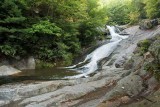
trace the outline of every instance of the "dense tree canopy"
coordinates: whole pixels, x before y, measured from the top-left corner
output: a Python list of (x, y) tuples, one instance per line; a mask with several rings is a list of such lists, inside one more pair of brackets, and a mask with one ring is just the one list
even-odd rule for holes
[[(98, 8), (98, 4), (96, 0), (74, 0), (76, 1), (70, 0), (1, 0), (0, 3), (1, 7), (0, 8), (0, 36), (1, 34), (0, 41), (1, 41), (0, 45), (0, 49), (1, 55), (4, 55), (12, 57), (21, 56), (25, 56), (32, 55), (39, 59), (47, 61), (54, 61), (58, 59), (65, 60), (69, 62), (72, 58), (72, 57), (80, 52), (82, 46), (86, 46), (92, 43), (97, 35), (99, 35), (99, 31), (96, 28), (102, 24), (105, 17), (105, 13), (101, 14), (103, 10)], [(95, 15), (99, 13), (101, 15)]]
[(160, 16), (160, 0), (108, 0), (107, 5), (106, 3), (106, 8), (108, 15), (107, 13), (108, 21), (106, 21), (110, 24), (129, 24), (127, 23), (133, 24), (138, 22), (139, 20), (147, 18), (153, 19), (154, 18), (159, 18)]
[(44, 61), (53, 61), (62, 60), (68, 63), (71, 63), (73, 57), (81, 51), (81, 47), (85, 47), (90, 45), (95, 42), (95, 39), (99, 37), (102, 33), (96, 27), (103, 26), (106, 24), (132, 24), (137, 23), (140, 19), (147, 18), (155, 18), (160, 17), (160, 0), (108, 0), (107, 4), (100, 5), (102, 4), (101, 0), (1, 0), (0, 3), (0, 55), (10, 57), (16, 58), (17, 56), (22, 57), (33, 55), (34, 57)]

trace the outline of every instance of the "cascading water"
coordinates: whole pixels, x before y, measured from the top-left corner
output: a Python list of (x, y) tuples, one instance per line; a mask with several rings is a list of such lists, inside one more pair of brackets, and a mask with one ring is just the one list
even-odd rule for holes
[[(87, 56), (84, 61), (72, 66), (66, 67), (64, 67), (70, 69), (75, 70), (81, 73), (82, 74), (80, 74), (73, 76), (65, 77), (68, 78), (77, 78), (86, 77), (90, 74), (94, 72), (98, 69), (98, 61), (99, 61), (104, 58), (109, 56), (115, 49), (121, 40), (124, 39), (128, 38), (128, 36), (121, 36), (117, 33), (115, 31), (115, 27), (113, 26), (107, 26), (108, 30), (109, 29), (112, 39), (111, 38), (110, 43), (108, 43), (104, 45), (103, 45), (96, 49), (91, 53), (88, 55)], [(82, 64), (87, 62), (88, 60), (89, 62), (87, 64), (83, 65)]]

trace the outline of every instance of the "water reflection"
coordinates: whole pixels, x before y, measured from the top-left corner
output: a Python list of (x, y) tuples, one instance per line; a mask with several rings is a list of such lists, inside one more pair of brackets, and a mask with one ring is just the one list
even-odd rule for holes
[(70, 76), (77, 75), (78, 73), (73, 71), (73, 70), (64, 69), (56, 68), (49, 68), (45, 69), (47, 68), (43, 69), (29, 70), (24, 70), (21, 72), (14, 75), (8, 76), (0, 76), (0, 85), (8, 83), (21, 82), (26, 80), (30, 80), (35, 81), (33, 80), (40, 81), (56, 80), (58, 80), (63, 79), (63, 81), (65, 76)]

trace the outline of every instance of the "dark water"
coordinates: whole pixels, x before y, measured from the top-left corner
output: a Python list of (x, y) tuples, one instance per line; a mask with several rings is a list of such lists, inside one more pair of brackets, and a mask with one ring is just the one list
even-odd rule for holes
[[(9, 76), (0, 76), (0, 85), (10, 83), (21, 82), (30, 80), (33, 81), (41, 81), (58, 80), (64, 80), (64, 77), (69, 76), (73, 76), (78, 74), (78, 72), (69, 70), (70, 69), (66, 69), (52, 68), (47, 68), (43, 69), (29, 70), (22, 70), (24, 71), (15, 75)], [(73, 65), (84, 60), (86, 56), (87, 55), (92, 52), (97, 48), (104, 44), (108, 43), (110, 41), (106, 40), (103, 40), (105, 41), (100, 41), (98, 42), (93, 46), (89, 48), (84, 52), (76, 58), (75, 57)]]
[(64, 77), (68, 76), (72, 76), (78, 74), (76, 71), (72, 71), (67, 69), (49, 68), (45, 69), (41, 69), (31, 70), (23, 70), (23, 72), (21, 72), (15, 75), (9, 76), (0, 76), (0, 85), (8, 83), (20, 82), (28, 80), (42, 81), (55, 80), (64, 80)]

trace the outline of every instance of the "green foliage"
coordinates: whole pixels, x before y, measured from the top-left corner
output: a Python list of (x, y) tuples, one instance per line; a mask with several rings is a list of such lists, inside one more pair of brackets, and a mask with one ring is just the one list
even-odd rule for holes
[(114, 0), (109, 0), (106, 5), (105, 7), (106, 9), (108, 19), (107, 20), (107, 24), (113, 24), (111, 25), (120, 24), (129, 24), (127, 23), (132, 24), (137, 23), (138, 21), (142, 19), (151, 18), (151, 19), (160, 17), (160, 1), (158, 0), (118, 0), (112, 1)]
[[(100, 9), (97, 0), (79, 0), (75, 1), (65, 0), (58, 1), (60, 0), (1, 0), (0, 3), (1, 7), (0, 8), (0, 35), (2, 35), (0, 38), (0, 50), (1, 54), (8, 56), (14, 57), (19, 56), (21, 57), (31, 55), (38, 59), (43, 60), (43, 62), (54, 62), (61, 59), (64, 64), (71, 64), (73, 57), (77, 55), (81, 50), (81, 46), (87, 46), (94, 42), (95, 38), (99, 35), (99, 33), (96, 28), (104, 23), (106, 15), (103, 8)], [(44, 64), (39, 64), (42, 65)]]
[(53, 23), (52, 23), (47, 20), (48, 21), (41, 21), (38, 23), (32, 25), (32, 27), (29, 32), (35, 34), (33, 33), (43, 34), (48, 35), (46, 34), (50, 35), (61, 36), (61, 33), (62, 29), (58, 27)]
[(1, 52), (5, 54), (5, 55), (14, 56), (16, 52), (16, 50), (9, 45), (5, 44), (5, 45), (0, 46)]
[(134, 24), (139, 22), (139, 20), (140, 14), (137, 12), (133, 12), (129, 13), (130, 24)]
[(0, 41), (0, 50), (1, 54), (2, 54), (13, 57), (16, 56), (21, 55), (26, 53), (25, 49), (24, 51), (21, 45), (23, 45), (22, 40), (23, 42), (23, 37), (26, 33), (24, 29), (26, 29), (26, 26), (25, 28), (24, 23), (26, 19), (24, 16), (22, 16), (21, 10), (17, 4), (22, 4), (18, 1), (14, 0), (1, 0), (0, 3), (1, 7), (0, 8), (0, 36), (1, 34)]
[(129, 23), (129, 19), (128, 15), (130, 11), (129, 12), (129, 8), (130, 4), (129, 6), (130, 2), (129, 1), (121, 0), (123, 1), (116, 0), (118, 1), (111, 1), (107, 6), (106, 4), (107, 15), (108, 17), (107, 24), (109, 24), (113, 25), (118, 24), (120, 25)]
[(47, 68), (51, 68), (57, 65), (54, 63), (45, 62), (45, 61), (36, 60), (36, 69), (42, 69)]
[(139, 14), (138, 20), (139, 19), (145, 19), (146, 17), (145, 5), (147, 5), (143, 2), (146, 0), (132, 0), (131, 2), (130, 9), (131, 13), (135, 13), (134, 12), (138, 14)]
[(101, 35), (103, 34), (99, 31), (98, 30), (97, 28), (100, 26), (104, 25), (106, 22), (106, 17), (107, 19), (106, 14), (107, 16), (106, 12), (106, 8), (100, 8), (100, 6), (98, 2), (96, 1), (98, 0), (87, 0), (87, 12), (89, 16), (87, 20), (84, 21), (80, 24), (79, 29), (80, 35), (78, 37), (81, 42), (82, 46), (88, 46), (86, 45), (94, 43), (95, 39), (96, 39)]
[(155, 18), (160, 17), (160, 1), (158, 0), (145, 0), (146, 7), (145, 7), (147, 15), (149, 18)]
[(158, 61), (153, 61), (155, 62), (151, 61), (153, 62), (146, 62), (144, 65), (144, 70), (145, 70), (151, 73), (159, 80), (160, 80), (160, 65)]
[[(97, 28), (106, 24), (125, 24), (129, 23), (133, 24), (138, 22), (142, 18), (146, 18), (146, 12), (148, 17), (152, 18), (159, 17), (159, 0), (152, 0), (154, 1), (146, 0), (125, 0), (115, 1), (111, 0), (106, 6), (102, 7), (100, 4), (99, 0), (38, 0), (0, 0), (0, 36), (0, 54), (12, 57), (20, 56), (21, 57), (32, 55), (37, 58), (46, 62), (48, 61), (53, 62), (60, 60), (65, 64), (70, 64), (75, 56), (80, 52), (82, 47), (87, 47), (94, 43), (98, 37), (102, 36), (102, 32), (100, 32)], [(144, 51), (146, 49), (141, 49)]]

